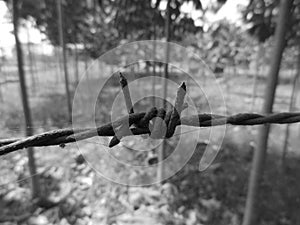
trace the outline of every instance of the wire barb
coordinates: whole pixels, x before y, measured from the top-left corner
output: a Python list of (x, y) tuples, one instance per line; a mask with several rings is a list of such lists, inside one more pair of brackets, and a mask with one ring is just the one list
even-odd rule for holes
[(119, 74), (120, 78), (120, 83), (125, 100), (125, 103), (129, 114), (134, 113), (133, 105), (132, 102), (129, 89), (127, 80), (124, 75), (120, 72)]
[[(120, 72), (119, 74), (120, 78), (120, 82), (121, 88), (123, 93), (128, 114), (130, 114), (134, 113), (133, 105), (132, 102), (129, 89), (127, 80), (124, 75)], [(121, 142), (121, 138), (127, 133), (128, 133), (129, 127), (128, 128), (127, 124), (123, 124), (115, 131), (117, 131), (117, 135), (114, 136), (111, 140), (109, 144), (109, 146), (110, 148), (115, 146), (119, 144)]]
[(176, 124), (179, 119), (183, 108), (184, 100), (186, 93), (186, 86), (184, 82), (180, 85), (180, 86), (177, 92), (177, 94), (174, 107), (171, 116), (169, 124), (168, 122), (168, 127), (166, 135), (167, 139), (168, 138), (172, 137), (174, 133), (176, 128)]

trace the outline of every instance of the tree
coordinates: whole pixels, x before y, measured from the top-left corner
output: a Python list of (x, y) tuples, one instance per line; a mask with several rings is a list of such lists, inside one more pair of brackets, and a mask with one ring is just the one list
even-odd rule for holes
[[(170, 36), (171, 24), (171, 15), (170, 8), (171, 0), (168, 0), (166, 8), (165, 30), (166, 41), (165, 58), (164, 70), (163, 91), (163, 104), (162, 106), (165, 110), (167, 107), (167, 100), (166, 102), (168, 91), (168, 84), (169, 70), (168, 66), (170, 50), (169, 47)], [(162, 182), (164, 178), (164, 167), (163, 160), (165, 159), (166, 141), (167, 140), (163, 139), (160, 150), (159, 151), (158, 162), (160, 162), (158, 165), (157, 177), (159, 182)]]
[[(75, 4), (72, 0), (67, 0), (62, 4), (61, 0), (45, 0), (37, 2), (33, 0), (20, 0), (22, 7), (19, 17), (26, 20), (30, 18), (34, 21), (35, 25), (41, 32), (46, 34), (47, 37), (54, 46), (62, 46), (63, 66), (65, 78), (65, 84), (68, 114), (69, 116), (69, 122), (71, 122), (72, 116), (72, 112), (71, 95), (69, 87), (69, 77), (67, 65), (66, 43), (77, 43), (80, 38), (82, 34), (86, 34), (85, 32), (81, 32), (80, 27), (88, 26), (88, 16), (90, 15), (90, 11), (86, 8), (86, 4), (83, 0)], [(66, 16), (62, 17), (66, 14)]]
[[(162, 108), (167, 109), (167, 103), (166, 101), (168, 93), (168, 88), (169, 68), (168, 64), (170, 51), (169, 46), (169, 41), (182, 41), (185, 35), (190, 34), (195, 34), (200, 31), (202, 31), (202, 27), (195, 26), (194, 20), (186, 15), (182, 16), (181, 7), (184, 3), (192, 2), (196, 10), (202, 10), (202, 5), (200, 0), (168, 0), (167, 3), (165, 15), (165, 28), (164, 33), (166, 41), (165, 58), (164, 71), (163, 94), (163, 99), (164, 99)], [(158, 181), (161, 182), (164, 177), (164, 172), (163, 161), (165, 157), (166, 153), (165, 154), (166, 148), (166, 142), (167, 141), (163, 140), (161, 145), (161, 149), (159, 150), (159, 154), (158, 161), (160, 162), (158, 168)], [(156, 4), (160, 4), (160, 1), (157, 1)]]
[[(292, 89), (290, 99), (289, 107), (289, 111), (295, 110), (294, 109), (296, 101), (296, 94), (297, 86), (299, 82), (300, 70), (300, 42), (298, 48), (297, 65), (295, 75), (292, 84)], [(289, 123), (286, 127), (284, 142), (282, 156), (282, 168), (284, 171), (285, 167), (285, 159), (287, 154), (289, 141), (290, 130), (290, 126)]]
[(257, 85), (257, 80), (259, 75), (261, 58), (263, 57), (264, 53), (263, 43), (264, 43), (274, 34), (276, 22), (274, 18), (277, 15), (275, 10), (278, 6), (278, 1), (251, 0), (246, 8), (243, 12), (243, 18), (246, 23), (250, 24), (248, 31), (251, 36), (255, 37), (258, 43), (258, 49), (256, 59), (256, 65), (255, 74), (253, 80), (252, 99), (250, 111), (252, 111), (255, 104)]
[(62, 49), (63, 59), (63, 64), (65, 79), (65, 87), (67, 99), (68, 113), (68, 117), (70, 124), (72, 121), (72, 110), (71, 95), (69, 87), (69, 77), (67, 63), (67, 58), (64, 34), (63, 18), (62, 9), (62, 4), (61, 0), (56, 0), (57, 2), (58, 20), (59, 27), (58, 25), (58, 27), (60, 43)]
[[(289, 109), (291, 112), (294, 108), (296, 101), (296, 94), (297, 86), (299, 82), (300, 70), (300, 22), (300, 17), (298, 16), (300, 12), (299, 1), (298, 4), (297, 3), (297, 1), (294, 5), (293, 10), (294, 11), (293, 16), (290, 23), (292, 26), (291, 30), (287, 45), (291, 48), (291, 50), (295, 51), (293, 48), (294, 46), (298, 54), (297, 53), (296, 69), (296, 73), (293, 80), (292, 85), (292, 90), (290, 100)], [(287, 125), (286, 129), (284, 142), (282, 156), (282, 168), (284, 171), (285, 164), (285, 160), (288, 149), (289, 136), (290, 132), (290, 127), (291, 126)], [(295, 55), (292, 55), (292, 59), (294, 59)]]
[[(278, 77), (282, 56), (286, 43), (286, 34), (289, 16), (293, 0), (286, 0), (280, 2), (280, 13), (278, 19), (277, 27), (275, 32), (275, 42), (273, 50), (273, 58), (270, 67), (268, 77), (268, 84), (266, 89), (263, 109), (263, 113), (267, 114), (272, 112), (273, 105), (276, 88)], [(258, 148), (254, 154), (252, 170), (251, 171), (246, 204), (243, 225), (257, 224), (257, 217), (254, 211), (257, 206), (257, 197), (259, 189), (259, 184), (262, 178), (263, 172), (263, 166), (265, 161), (267, 150), (268, 140), (270, 125), (265, 125), (261, 127), (258, 137)]]
[(256, 57), (255, 69), (255, 73), (253, 79), (252, 97), (250, 111), (251, 112), (253, 111), (255, 104), (257, 88), (259, 73), (260, 75), (260, 62), (264, 54), (263, 48), (263, 44), (259, 42), (258, 43), (258, 49)]
[(2, 86), (0, 82), (0, 101), (2, 104), (4, 99), (3, 99)]
[(76, 43), (74, 46), (74, 52), (73, 50), (74, 55), (75, 71), (75, 80), (76, 86), (79, 82), (79, 58), (78, 47)]
[(35, 95), (36, 89), (35, 72), (33, 66), (34, 68), (33, 61), (34, 61), (31, 49), (31, 45), (32, 43), (30, 41), (30, 36), (29, 29), (27, 26), (27, 49), (28, 55), (29, 67), (31, 75), (31, 83), (32, 91)]
[(203, 50), (206, 54), (204, 56), (207, 61), (215, 73), (222, 72), (226, 67), (228, 68), (233, 67), (233, 72), (236, 76), (236, 64), (240, 63), (244, 63), (249, 55), (249, 49), (246, 48), (250, 43), (249, 38), (244, 35), (242, 29), (232, 24), (225, 20), (226, 21), (219, 21), (212, 24), (201, 41), (202, 42)]
[[(18, 34), (19, 30), (19, 10), (20, 4), (19, 0), (13, 0), (13, 21), (15, 41), (17, 54), (18, 70), (20, 85), (22, 101), (25, 119), (26, 129), (26, 136), (33, 136), (31, 113), (28, 98), (26, 83), (23, 59), (23, 53)], [(32, 185), (32, 194), (33, 198), (40, 198), (40, 188), (39, 179), (37, 175), (36, 167), (33, 148), (27, 148), (28, 159), (28, 163), (31, 177)]]

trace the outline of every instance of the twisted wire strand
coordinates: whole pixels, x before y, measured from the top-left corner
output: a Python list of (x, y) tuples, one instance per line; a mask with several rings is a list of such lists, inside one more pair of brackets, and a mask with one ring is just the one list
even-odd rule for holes
[(127, 81), (125, 77), (120, 72), (120, 83), (124, 96), (128, 114), (117, 120), (99, 127), (79, 129), (68, 128), (55, 130), (43, 133), (20, 139), (8, 139), (0, 140), (0, 156), (26, 148), (31, 147), (53, 146), (58, 145), (63, 148), (65, 144), (83, 140), (98, 136), (111, 136), (113, 137), (108, 147), (112, 147), (120, 143), (122, 137), (136, 135), (149, 134), (151, 138), (158, 139), (171, 138), (174, 134), (177, 126), (185, 126), (202, 127), (219, 126), (228, 124), (235, 125), (249, 125), (274, 124), (283, 124), (296, 123), (300, 122), (300, 113), (276, 113), (268, 115), (264, 115), (248, 113), (242, 113), (230, 116), (211, 114), (203, 114), (181, 117), (181, 112), (189, 106), (184, 102), (186, 91), (186, 86), (184, 82), (178, 88), (174, 107), (168, 112), (162, 108), (158, 109), (154, 107), (146, 112), (138, 113), (134, 113)]
[[(159, 117), (158, 113), (162, 113), (164, 109), (156, 110), (152, 109), (145, 113), (135, 113), (127, 115), (113, 122), (96, 128), (76, 129), (71, 128), (69, 129), (60, 129), (39, 134), (22, 139), (8, 139), (0, 140), (0, 156), (22, 149), (29, 147), (36, 147), (60, 145), (62, 148), (66, 144), (91, 138), (97, 136), (115, 136), (115, 128), (120, 126), (125, 123), (130, 124), (140, 124), (140, 127), (129, 127), (127, 132), (124, 136), (134, 135), (149, 134), (151, 135), (150, 122), (154, 119)], [(242, 113), (230, 116), (211, 114), (200, 114), (181, 118), (176, 120), (176, 127), (182, 125), (186, 126), (201, 127), (219, 126), (228, 124), (233, 125), (239, 125), (244, 126), (248, 125), (277, 124), (287, 124), (300, 122), (300, 113), (293, 113), (285, 112), (283, 113), (277, 113), (266, 115), (246, 113)], [(155, 138), (166, 138), (166, 137), (159, 135)], [(147, 120), (143, 119), (147, 117)], [(147, 122), (142, 122), (143, 120)]]

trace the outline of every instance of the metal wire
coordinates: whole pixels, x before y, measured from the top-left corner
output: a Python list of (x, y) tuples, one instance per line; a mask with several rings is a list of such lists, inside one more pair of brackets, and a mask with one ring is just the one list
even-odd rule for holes
[[(37, 147), (59, 145), (62, 147), (66, 144), (98, 136), (116, 136), (115, 130), (123, 124), (127, 124), (127, 133), (121, 135), (123, 136), (149, 134), (151, 135), (151, 130), (149, 126), (150, 122), (147, 124), (142, 123), (143, 118), (148, 117), (147, 120), (150, 121), (157, 117), (157, 110), (156, 114), (152, 108), (150, 120), (149, 119), (149, 113), (136, 113), (125, 116), (118, 120), (96, 128), (76, 129), (71, 128), (69, 129), (60, 129), (39, 134), (22, 139), (10, 139), (0, 140), (0, 155), (4, 155), (15, 151), (29, 147)], [(278, 113), (267, 115), (244, 113), (231, 116), (226, 116), (211, 114), (200, 114), (187, 117), (182, 117), (176, 120), (176, 127), (182, 125), (197, 127), (203, 127), (218, 126), (227, 124), (244, 126), (249, 125), (274, 124), (287, 124), (300, 122), (300, 113)], [(132, 123), (141, 125), (139, 127), (130, 127)], [(167, 138), (162, 135), (155, 138)]]

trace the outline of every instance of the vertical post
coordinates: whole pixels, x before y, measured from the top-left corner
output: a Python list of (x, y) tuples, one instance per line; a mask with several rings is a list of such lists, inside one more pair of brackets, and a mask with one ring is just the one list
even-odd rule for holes
[[(14, 33), (16, 48), (17, 56), (18, 70), (22, 101), (26, 127), (26, 136), (33, 136), (32, 124), (31, 113), (28, 98), (26, 83), (23, 58), (23, 54), (21, 45), (18, 34), (19, 30), (19, 0), (13, 0), (13, 17)], [(34, 199), (40, 197), (40, 187), (39, 180), (37, 175), (33, 148), (27, 148), (28, 159), (28, 163), (31, 177), (32, 185), (32, 195)]]
[[(283, 52), (286, 44), (285, 40), (290, 8), (293, 0), (286, 0), (284, 1), (280, 1), (280, 9), (275, 35), (275, 40), (273, 52), (272, 56), (273, 56), (268, 76), (268, 81), (265, 94), (265, 99), (263, 109), (263, 113), (267, 114), (272, 112), (273, 105), (280, 66)], [(262, 125), (258, 137), (258, 147), (255, 152), (254, 155), (248, 188), (248, 192), (244, 216), (243, 225), (252, 225), (257, 224), (257, 216), (255, 211), (258, 207), (257, 202), (257, 198), (259, 190), (259, 185), (262, 178), (263, 172), (263, 168), (265, 161), (267, 151), (268, 143), (268, 139), (270, 127), (269, 125)]]
[(67, 64), (66, 48), (65, 44), (64, 35), (63, 29), (64, 30), (63, 24), (62, 5), (62, 0), (56, 0), (57, 2), (58, 20), (59, 37), (60, 45), (62, 49), (63, 59), (63, 64), (65, 79), (65, 88), (67, 97), (68, 115), (69, 119), (68, 117), (70, 124), (72, 121), (72, 111), (71, 96), (69, 88), (69, 78)]
[[(169, 70), (168, 66), (170, 50), (169, 47), (170, 35), (171, 17), (170, 10), (170, 6), (171, 0), (168, 0), (166, 10), (165, 30), (166, 41), (165, 58), (164, 71), (163, 90), (163, 108), (167, 110), (167, 100), (166, 102), (168, 91), (168, 84)], [(165, 157), (166, 142), (167, 141), (163, 139), (160, 150), (159, 149), (158, 160), (159, 161), (158, 168), (158, 172), (157, 176), (158, 182), (162, 183), (162, 182), (164, 178), (164, 166), (163, 161)]]

